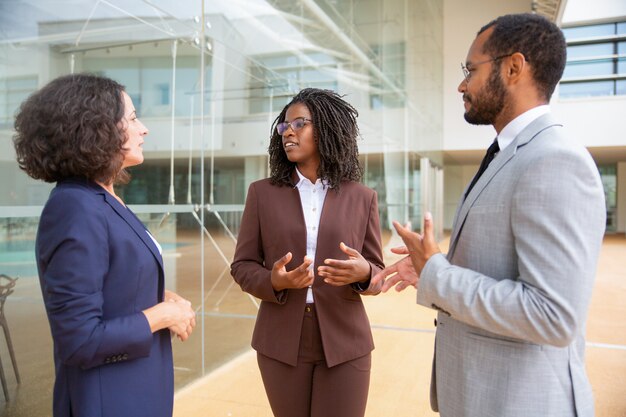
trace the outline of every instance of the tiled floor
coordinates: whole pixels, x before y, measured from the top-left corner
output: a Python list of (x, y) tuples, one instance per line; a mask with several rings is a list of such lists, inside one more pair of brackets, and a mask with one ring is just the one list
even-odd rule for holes
[[(254, 352), (248, 348), (256, 311), (254, 304), (233, 282), (228, 273), (226, 261), (221, 262), (215, 248), (207, 242), (203, 250), (198, 241), (198, 233), (179, 233), (177, 237), (178, 247), (164, 253), (170, 285), (198, 307), (205, 301), (205, 324), (204, 339), (199, 326), (190, 340), (184, 343), (174, 341), (176, 387), (181, 387), (176, 394), (175, 417), (271, 416), (257, 367)], [(428, 404), (428, 396), (434, 332), (434, 311), (415, 305), (413, 289), (400, 293), (390, 293), (365, 299), (377, 348), (373, 353), (373, 368), (367, 417), (435, 416)], [(596, 397), (596, 417), (626, 417), (626, 236), (605, 237), (588, 323), (587, 366)], [(7, 378), (10, 397), (8, 403), (0, 393), (0, 417), (50, 417), (53, 379), (52, 345), (37, 278), (24, 273), (5, 307), (22, 380), (21, 384), (16, 384), (3, 338), (0, 333), (0, 353)], [(203, 298), (199, 278), (200, 253), (205, 253), (205, 281)], [(221, 236), (220, 247), (226, 258), (231, 258), (234, 244)], [(201, 377), (203, 358), (206, 375)], [(204, 340), (204, 358), (201, 353)]]
[[(433, 311), (417, 306), (414, 301), (414, 289), (399, 293), (390, 293), (365, 299), (377, 348), (373, 353), (372, 379), (366, 417), (395, 416), (435, 416), (428, 404), (430, 373), (434, 334)], [(588, 324), (587, 367), (596, 398), (596, 417), (626, 417), (626, 300), (626, 238), (622, 236), (607, 236), (603, 246)], [(220, 368), (178, 391), (175, 402), (175, 417), (215, 416), (272, 417), (257, 368), (255, 353), (250, 350)]]

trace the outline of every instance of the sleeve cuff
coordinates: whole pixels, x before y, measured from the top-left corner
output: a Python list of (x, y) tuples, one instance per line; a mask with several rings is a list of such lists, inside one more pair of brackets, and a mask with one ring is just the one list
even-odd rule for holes
[(445, 255), (441, 253), (437, 253), (430, 258), (426, 263), (420, 275), (416, 299), (416, 303), (430, 308), (432, 303), (433, 284), (437, 278), (438, 271), (449, 266), (450, 265)]
[(287, 290), (282, 290), (280, 291), (274, 291), (275, 299), (276, 297), (276, 302), (281, 305), (286, 303), (287, 299)]
[(371, 275), (366, 282), (355, 282), (351, 284), (350, 284), (355, 291), (359, 292), (363, 292), (367, 291), (370, 285), (371, 279)]

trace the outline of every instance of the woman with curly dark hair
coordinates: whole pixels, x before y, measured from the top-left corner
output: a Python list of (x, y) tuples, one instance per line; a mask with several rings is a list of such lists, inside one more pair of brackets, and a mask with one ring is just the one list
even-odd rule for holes
[(164, 273), (160, 246), (139, 220), (115, 193), (114, 184), (130, 180), (124, 168), (143, 163), (142, 143), (149, 130), (138, 120), (132, 101), (121, 85), (111, 79), (87, 74), (58, 77), (29, 97), (22, 105), (16, 117), (14, 143), (20, 168), (33, 178), (56, 183), (41, 214), (36, 243), (36, 256), (43, 297), (54, 343), (55, 377), (53, 412), (54, 417), (85, 416), (114, 417), (127, 416), (170, 417), (173, 409), (173, 367), (170, 332), (186, 341), (195, 325), (194, 313), (189, 302), (176, 294), (164, 289)]
[(273, 124), (269, 148), (271, 178), (252, 183), (249, 188), (231, 273), (242, 289), (262, 300), (252, 340), (267, 395), (274, 415), (280, 417), (363, 417), (365, 410), (369, 385), (371, 353), (374, 347), (368, 319), (361, 298), (362, 294), (378, 294), (381, 288), (370, 285), (370, 278), (383, 268), (379, 220), (376, 192), (359, 183), (362, 173), (358, 158), (357, 138), (359, 134), (356, 110), (333, 91), (309, 88), (300, 91), (282, 111)]

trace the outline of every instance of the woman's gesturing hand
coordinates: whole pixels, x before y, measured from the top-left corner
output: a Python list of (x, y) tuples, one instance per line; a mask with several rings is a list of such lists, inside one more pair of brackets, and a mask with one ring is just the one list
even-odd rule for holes
[(359, 252), (341, 242), (340, 249), (349, 256), (347, 260), (327, 259), (324, 260), (324, 266), (318, 267), (318, 273), (324, 280), (327, 284), (337, 286), (346, 285), (357, 282), (365, 282), (370, 278), (371, 266)]
[(302, 264), (296, 268), (288, 272), (285, 267), (291, 260), (293, 255), (289, 252), (274, 263), (271, 273), (271, 282), (275, 291), (280, 291), (284, 289), (294, 288), (294, 289), (307, 287), (313, 284), (314, 277), (312, 269), (310, 269), (313, 260), (305, 256)]

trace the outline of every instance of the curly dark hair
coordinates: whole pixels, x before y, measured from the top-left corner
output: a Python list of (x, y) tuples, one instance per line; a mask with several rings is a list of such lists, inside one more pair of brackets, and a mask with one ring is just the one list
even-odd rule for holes
[[(566, 42), (562, 31), (553, 23), (543, 16), (529, 13), (503, 15), (484, 26), (478, 33), (479, 35), (493, 26), (493, 32), (483, 46), (483, 52), (495, 57), (521, 52), (530, 64), (530, 69), (538, 89), (545, 99), (549, 101), (557, 84), (562, 76), (566, 61)], [(497, 63), (498, 68), (501, 63)]]
[(127, 138), (124, 127), (121, 122), (124, 115), (123, 86), (115, 81), (108, 78), (89, 74), (74, 74), (56, 78), (30, 96), (21, 106), (15, 118), (14, 127), (16, 132), (13, 138), (19, 167), (31, 177), (49, 182), (55, 182), (72, 177), (81, 177), (107, 184), (128, 182), (130, 176), (122, 167), (124, 157), (123, 146)]
[(283, 148), (282, 137), (277, 131), (276, 126), (285, 121), (286, 113), (289, 107), (297, 103), (303, 103), (311, 113), (314, 138), (317, 142), (320, 158), (320, 165), (318, 169), (318, 178), (328, 181), (329, 185), (339, 192), (341, 181), (352, 181), (359, 182), (362, 177), (363, 170), (358, 159), (358, 152), (357, 139), (360, 135), (357, 123), (358, 111), (340, 95), (334, 91), (314, 88), (307, 88), (300, 91), (284, 108), (272, 124), (269, 149), (270, 178), (271, 184), (282, 185), (292, 185), (291, 176), (296, 164), (288, 160), (286, 153)]

